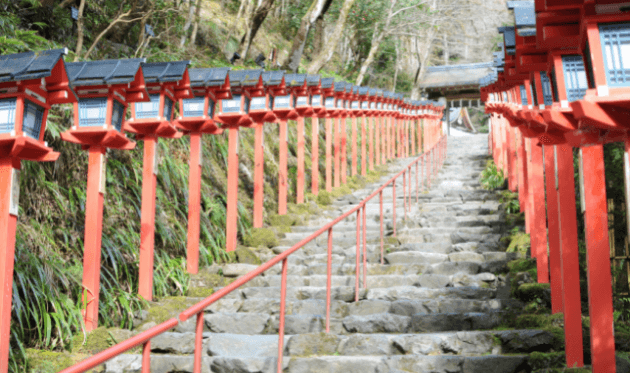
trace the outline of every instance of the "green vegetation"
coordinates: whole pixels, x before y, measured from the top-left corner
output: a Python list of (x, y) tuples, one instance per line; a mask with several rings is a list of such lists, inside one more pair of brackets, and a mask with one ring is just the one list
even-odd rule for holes
[(502, 188), (505, 184), (505, 178), (502, 171), (498, 170), (493, 160), (488, 160), (486, 165), (486, 169), (483, 170), (480, 176), (480, 181), (483, 188), (490, 190), (498, 189)]

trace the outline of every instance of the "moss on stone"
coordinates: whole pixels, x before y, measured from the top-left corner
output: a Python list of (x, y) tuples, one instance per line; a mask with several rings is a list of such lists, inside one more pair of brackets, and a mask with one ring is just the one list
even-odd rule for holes
[(214, 293), (214, 289), (210, 287), (196, 287), (194, 288), (190, 288), (188, 292), (188, 296), (191, 297), (201, 298), (205, 298), (213, 294)]
[[(248, 246), (257, 248), (262, 246), (270, 248), (274, 247), (278, 245), (278, 238), (273, 230), (269, 228), (252, 228), (248, 233), (244, 235), (243, 240), (244, 244)], [(237, 249), (237, 255), (239, 262), (245, 263), (247, 262), (242, 262)], [(259, 264), (257, 263), (251, 263), (254, 264)], [(258, 262), (260, 261), (258, 258)]]
[(323, 206), (328, 206), (332, 204), (333, 200), (332, 194), (326, 191), (320, 191), (317, 197), (316, 201), (318, 205)]
[(54, 373), (73, 365), (87, 357), (85, 354), (71, 354), (67, 352), (57, 352), (44, 350), (30, 349), (26, 349), (27, 365), (26, 372), (39, 373)]
[(531, 246), (530, 235), (523, 232), (519, 232), (511, 236), (509, 245), (505, 252), (511, 252), (520, 253), (527, 253)]
[(292, 226), (301, 224), (302, 220), (301, 217), (295, 214), (287, 214), (283, 215), (275, 214), (269, 217), (269, 222), (271, 226)]
[[(210, 273), (206, 271), (202, 271), (197, 274), (192, 276), (193, 282), (200, 283), (204, 284), (204, 287), (208, 288), (223, 287), (228, 285), (235, 280), (232, 278), (228, 278), (216, 273)], [(192, 290), (197, 288), (190, 288), (188, 293), (189, 297), (194, 295), (191, 295)]]
[(238, 263), (251, 264), (260, 265), (262, 262), (256, 253), (250, 249), (246, 247), (242, 246), (238, 246), (235, 252), (237, 259)]
[(552, 368), (562, 368), (566, 367), (565, 360), (565, 352), (549, 352), (545, 353), (541, 352), (532, 352), (529, 356), (529, 364), (533, 370), (539, 369)]
[(536, 300), (537, 298), (541, 299), (544, 297), (544, 293), (550, 289), (550, 283), (526, 283), (520, 285), (517, 289), (515, 293), (516, 297), (521, 300), (528, 302)]
[(157, 302), (151, 304), (148, 309), (148, 316), (141, 325), (151, 322), (158, 324), (168, 320), (173, 317), (176, 317), (180, 312), (193, 305), (195, 301), (183, 296), (176, 297), (166, 297)]
[(346, 184), (342, 185), (337, 188), (333, 189), (332, 193), (333, 198), (338, 198), (345, 195), (349, 194), (353, 191), (347, 186), (349, 185)]
[(536, 261), (532, 259), (519, 259), (508, 262), (507, 265), (511, 273), (525, 272), (529, 270), (537, 268), (536, 267)]

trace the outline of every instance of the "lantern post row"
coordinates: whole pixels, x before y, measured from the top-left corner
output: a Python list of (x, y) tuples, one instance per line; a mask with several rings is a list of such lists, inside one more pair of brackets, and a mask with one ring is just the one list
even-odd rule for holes
[[(88, 153), (88, 167), (83, 282), (84, 321), (88, 332), (98, 326), (103, 208), (106, 189), (106, 149), (131, 150), (136, 145), (124, 132), (129, 132), (143, 142), (143, 176), (139, 258), (139, 296), (152, 301), (157, 176), (160, 156), (158, 139), (190, 136), (189, 206), (187, 244), (187, 271), (198, 273), (199, 251), (202, 161), (202, 135), (218, 135), (228, 130), (226, 251), (236, 249), (238, 209), (238, 148), (240, 127), (255, 128), (255, 148), (254, 226), (262, 226), (263, 184), (263, 123), (278, 121), (280, 126), (280, 213), (286, 212), (287, 176), (287, 119), (298, 119), (298, 177), (297, 202), (304, 200), (304, 117), (313, 117), (312, 150), (313, 155), (312, 192), (318, 193), (318, 160), (319, 117), (326, 117), (326, 186), (329, 191), (332, 185), (332, 135), (335, 139), (335, 185), (345, 182), (346, 147), (345, 122), (349, 115), (352, 119), (352, 176), (358, 174), (357, 117), (363, 116), (361, 127), (362, 156), (361, 173), (373, 168), (374, 147), (378, 163), (384, 162), (386, 145), (393, 149), (395, 139), (375, 117), (387, 117), (391, 120), (394, 106), (384, 107), (383, 92), (340, 82), (335, 84), (331, 78), (255, 70), (232, 71), (228, 68), (188, 69), (189, 61), (148, 63), (143, 59), (113, 60), (66, 63), (62, 60), (67, 50), (54, 50), (37, 53), (25, 53), (0, 57), (3, 70), (0, 76), (0, 136), (0, 199), (0, 266), (3, 272), (0, 282), (0, 373), (7, 370), (10, 328), (12, 283), (19, 191), (19, 168), (22, 160), (53, 161), (59, 157), (43, 140), (47, 115), (52, 104), (74, 103), (74, 125), (60, 135), (63, 140), (81, 145)], [(175, 102), (179, 103), (179, 114), (175, 117)], [(336, 118), (336, 133), (332, 129), (332, 118)], [(128, 106), (131, 116), (125, 121)]]

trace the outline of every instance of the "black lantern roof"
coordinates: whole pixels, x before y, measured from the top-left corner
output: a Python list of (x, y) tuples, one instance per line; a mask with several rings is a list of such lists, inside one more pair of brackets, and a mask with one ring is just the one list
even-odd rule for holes
[(178, 61), (176, 62), (143, 63), (142, 66), (145, 82), (148, 83), (176, 82), (182, 79), (186, 71), (186, 68), (190, 65), (190, 61)]
[(306, 79), (307, 83), (307, 86), (311, 87), (320, 85), (321, 78), (320, 75), (307, 75)]
[(191, 86), (196, 87), (202, 86), (207, 87), (219, 87), (225, 84), (230, 68), (226, 67), (221, 67), (219, 68), (197, 68), (189, 69), (189, 75), (191, 83)]
[(19, 81), (45, 78), (50, 76), (53, 69), (61, 58), (67, 54), (67, 48), (61, 49), (49, 50), (36, 53), (34, 52), (26, 52), (17, 54), (5, 55), (0, 56), (0, 82)]
[(273, 71), (266, 71), (262, 73), (262, 77), (263, 83), (266, 86), (276, 86), (281, 84), (282, 80), (285, 75), (285, 71), (281, 70), (277, 70)]
[(144, 57), (136, 59), (112, 60), (91, 61), (66, 63), (66, 67), (69, 79), (72, 86), (109, 85), (126, 84), (134, 81), (136, 75), (145, 61)]
[(358, 94), (361, 95), (368, 95), (369, 92), (371, 96), (369, 87), (358, 87)]
[(520, 36), (536, 36), (536, 18), (534, 2), (532, 1), (508, 1), (508, 9), (513, 9), (514, 11), (515, 26)]
[(335, 82), (334, 83), (334, 78), (322, 78), (321, 81), (321, 88), (324, 89), (328, 89), (332, 88)]
[(384, 90), (380, 89), (377, 89), (376, 92), (376, 96), (379, 97), (384, 97)]
[(402, 100), (404, 99), (404, 95), (401, 93), (394, 93), (394, 99), (398, 100)]
[(369, 88), (368, 86), (368, 95), (371, 96), (378, 96), (378, 89), (374, 88)]
[(259, 81), (261, 77), (263, 70), (229, 70), (230, 85), (232, 88), (237, 87), (242, 87), (255, 86)]
[(287, 87), (299, 87), (303, 86), (306, 82), (306, 79), (307, 75), (305, 74), (286, 74), (285, 76), (285, 80)]
[(335, 81), (334, 90), (336, 92), (340, 92), (345, 93), (346, 91), (346, 87), (347, 83), (343, 81)]
[(502, 33), (504, 37), (505, 48), (508, 55), (514, 55), (516, 52), (515, 28), (513, 27), (499, 27), (498, 29), (499, 33)]

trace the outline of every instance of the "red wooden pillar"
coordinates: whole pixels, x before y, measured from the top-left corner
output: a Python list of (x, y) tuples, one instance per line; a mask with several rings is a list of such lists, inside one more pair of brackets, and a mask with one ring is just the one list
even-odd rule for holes
[(312, 166), (311, 175), (312, 179), (311, 184), (311, 191), (313, 195), (318, 195), (319, 185), (319, 121), (317, 116), (312, 116), (312, 137), (311, 139), (312, 143), (311, 148)]
[(369, 168), (370, 170), (374, 170), (374, 132), (373, 127), (370, 123), (368, 131), (369, 141)]
[(357, 173), (357, 119), (356, 115), (353, 115), (351, 120), (352, 130), (352, 154), (351, 175), (356, 177)]
[(238, 128), (230, 128), (228, 131), (228, 164), (227, 187), (226, 238), (226, 252), (235, 251), (237, 244), (238, 195), (238, 184), (239, 174), (238, 170), (239, 166), (238, 148), (239, 142), (239, 132)]
[(614, 372), (616, 367), (613, 327), (612, 284), (610, 261), (609, 253), (608, 220), (603, 145), (584, 146), (580, 150), (582, 166), (584, 211), (587, 255), (588, 287), (592, 359), (593, 373)]
[(264, 131), (263, 124), (257, 124), (255, 127), (255, 144), (254, 149), (255, 161), (254, 168), (255, 166), (254, 175), (254, 196), (253, 219), (253, 224), (254, 228), (261, 228), (263, 225), (263, 213), (264, 191)]
[(527, 176), (526, 187), (526, 192), (525, 209), (524, 213), (525, 217), (525, 229), (526, 233), (530, 233), (531, 221), (531, 216), (533, 212), (533, 196), (531, 184), (530, 170), (531, 168), (531, 140), (528, 138), (523, 138), (524, 142), (523, 146), (524, 148), (525, 167), (525, 171)]
[(529, 171), (529, 177), (530, 191), (532, 195), (532, 212), (531, 216), (532, 220), (530, 227), (531, 245), (532, 256), (536, 257), (537, 261), (537, 265), (538, 283), (549, 283), (549, 274), (547, 248), (545, 209), (545, 194), (542, 147), (535, 144), (531, 140), (531, 159)]
[(372, 124), (369, 125), (374, 127), (374, 139), (375, 145), (374, 143), (375, 153), (375, 165), (379, 165), (383, 163), (382, 154), (383, 154), (382, 149), (383, 138), (382, 129), (381, 116), (377, 116), (372, 118)]
[(200, 214), (201, 192), (202, 147), (200, 133), (190, 133), (189, 184), (188, 224), (187, 247), (187, 269), (189, 273), (194, 274), (198, 272), (199, 243), (200, 237)]
[(341, 180), (340, 172), (341, 172), (341, 144), (340, 121), (340, 117), (335, 118), (334, 131), (334, 187), (336, 188), (340, 186)]
[(298, 116), (297, 121), (297, 179), (296, 204), (304, 203), (305, 165), (304, 163), (305, 159), (305, 142), (304, 137), (305, 125), (303, 116)]
[(86, 209), (85, 242), (83, 270), (83, 276), (84, 296), (83, 303), (86, 305), (84, 317), (86, 330), (90, 331), (98, 328), (98, 313), (100, 282), (101, 256), (102, 224), (103, 206), (105, 187), (106, 148), (97, 146), (93, 146), (88, 149), (88, 181), (87, 186)]
[(157, 136), (148, 135), (143, 138), (144, 142), (142, 189), (141, 218), (141, 234), (139, 266), (139, 283), (138, 294), (147, 300), (152, 301), (153, 292), (154, 243), (155, 233), (155, 209), (156, 201), (157, 165), (156, 158), (158, 142)]
[(410, 130), (411, 136), (410, 134), (411, 148), (411, 152), (414, 156), (415, 155), (417, 154), (416, 147), (416, 136), (415, 125), (416, 127), (415, 118), (410, 124)]
[(525, 207), (526, 193), (527, 193), (525, 184), (526, 182), (526, 176), (525, 154), (523, 140), (522, 136), (519, 130), (515, 130), (516, 144), (516, 165), (518, 176), (518, 195), (520, 211), (524, 211)]
[(562, 285), (562, 277), (560, 248), (558, 199), (556, 187), (555, 152), (553, 145), (544, 145), (545, 176), (547, 203), (547, 216), (548, 228), (549, 250), (549, 262), (550, 270), (552, 314), (563, 312)]
[(559, 214), (559, 233), (563, 292), (565, 344), (566, 362), (568, 367), (583, 367), (582, 322), (578, 244), (575, 194), (573, 152), (572, 148), (566, 145), (555, 146), (557, 170), (557, 206)]
[(347, 120), (345, 116), (340, 117), (340, 137), (341, 145), (340, 143), (341, 155), (340, 159), (341, 165), (341, 183), (346, 185), (347, 179), (347, 135), (346, 122)]
[[(14, 266), (15, 239), (16, 235), (17, 217), (17, 201), (19, 194), (19, 177), (20, 163), (19, 159), (7, 158), (2, 158), (0, 161), (0, 293), (3, 297), (0, 297), (0, 372), (8, 372), (8, 366), (10, 343), (10, 331), (12, 308), (12, 290)], [(16, 204), (11, 204), (13, 198)], [(11, 195), (17, 191), (18, 195)]]
[(367, 140), (366, 131), (366, 127), (368, 124), (368, 118), (365, 116), (362, 117), (361, 134), (361, 175), (366, 177), (367, 173), (367, 152), (366, 148), (367, 148), (366, 142)]
[(326, 149), (326, 191), (331, 193), (332, 189), (332, 183), (333, 185), (332, 178), (333, 178), (332, 171), (332, 149), (333, 127), (332, 123), (333, 119), (331, 118), (325, 118), (325, 127)]
[(518, 188), (518, 174), (516, 164), (515, 139), (515, 129), (507, 124), (508, 132), (508, 148), (509, 156), (508, 154), (509, 166), (509, 188), (511, 192), (516, 192)]
[(279, 174), (278, 178), (279, 186), (278, 215), (283, 215), (287, 213), (287, 205), (288, 171), (287, 167), (288, 147), (288, 129), (287, 120), (279, 120)]

